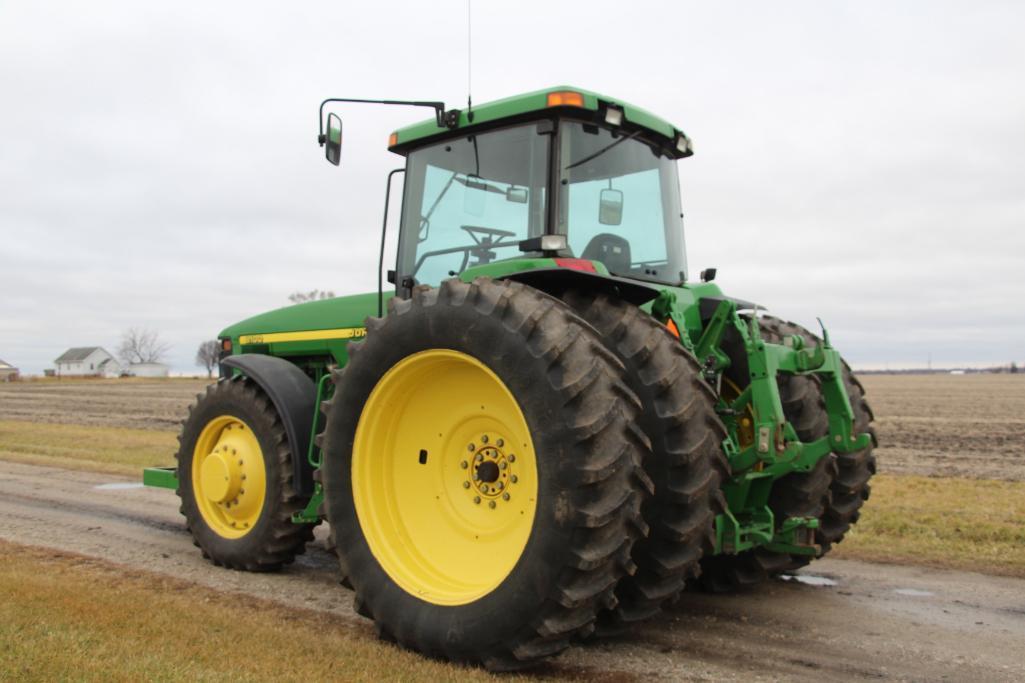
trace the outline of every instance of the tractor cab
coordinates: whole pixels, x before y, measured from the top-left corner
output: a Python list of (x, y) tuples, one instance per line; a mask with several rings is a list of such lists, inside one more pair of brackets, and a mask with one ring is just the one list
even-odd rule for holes
[[(505, 276), (530, 262), (530, 271), (538, 271), (538, 258), (555, 258), (554, 266), (666, 285), (680, 285), (687, 277), (676, 160), (692, 153), (689, 139), (667, 123), (639, 109), (591, 92), (561, 87), (510, 98), (401, 129), (391, 135), (389, 149), (406, 157), (403, 209), (395, 279), (400, 296), (416, 284), (438, 285), (441, 281), (470, 271)], [(329, 127), (329, 140), (338, 137), (339, 147), (328, 144), (328, 160), (339, 159), (340, 137)]]

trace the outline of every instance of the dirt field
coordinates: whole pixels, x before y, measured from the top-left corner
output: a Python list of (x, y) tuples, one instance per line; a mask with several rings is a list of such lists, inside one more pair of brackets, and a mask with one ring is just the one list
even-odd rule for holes
[(208, 383), (207, 380), (184, 379), (138, 380), (112, 379), (108, 380), (52, 380), (0, 383), (0, 420), (16, 420), (47, 423), (72, 424), (177, 431), (189, 405)]
[(914, 474), (930, 476), (953, 476), (1025, 481), (1025, 374), (979, 375), (871, 375), (861, 378), (874, 413), (881, 447), (878, 451), (880, 471), (897, 474)]
[[(881, 447), (877, 452), (881, 473), (952, 476), (1025, 481), (1025, 374), (1013, 375), (932, 375), (928, 376), (872, 375), (862, 378), (874, 413)], [(206, 380), (158, 380), (53, 381), (0, 384), (0, 420), (12, 420), (176, 431), (195, 395), (204, 390)]]

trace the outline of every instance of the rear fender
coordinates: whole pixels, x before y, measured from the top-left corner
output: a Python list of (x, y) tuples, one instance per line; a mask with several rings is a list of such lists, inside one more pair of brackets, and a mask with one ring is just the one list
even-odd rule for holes
[(654, 299), (659, 295), (660, 289), (657, 285), (650, 285), (619, 277), (594, 273), (566, 268), (539, 268), (514, 273), (500, 278), (518, 281), (556, 297), (560, 298), (567, 291), (574, 289), (584, 291), (602, 291), (635, 305), (640, 306)]

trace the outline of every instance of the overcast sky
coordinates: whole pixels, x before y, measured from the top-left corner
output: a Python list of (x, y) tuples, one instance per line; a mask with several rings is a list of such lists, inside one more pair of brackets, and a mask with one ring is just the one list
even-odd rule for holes
[[(858, 367), (991, 363), (1025, 359), (1025, 2), (529, 2), (477, 2), (473, 6), (473, 95), (476, 103), (567, 82), (648, 108), (673, 122), (694, 140), (696, 155), (680, 163), (690, 271), (716, 266), (723, 289), (811, 327), (821, 314), (841, 350)], [(424, 117), (415, 109), (353, 106), (342, 110), (346, 133), (342, 168), (327, 165), (316, 142), (316, 107), (324, 96), (437, 99), (462, 107), (466, 98), (466, 1), (352, 3), (0, 2), (0, 358), (36, 374), (69, 346), (100, 345), (113, 352), (127, 326), (152, 327), (171, 345), (174, 370), (192, 372), (196, 346), (239, 319), (286, 304), (289, 292), (319, 288), (342, 294), (374, 290), (385, 175), (402, 161), (384, 148), (391, 130)]]

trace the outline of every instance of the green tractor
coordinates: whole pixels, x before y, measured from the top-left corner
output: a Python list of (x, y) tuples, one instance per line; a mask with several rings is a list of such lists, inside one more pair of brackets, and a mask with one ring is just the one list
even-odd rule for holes
[[(434, 118), (392, 133), (388, 150), (405, 157), (404, 180), (396, 264), (376, 292), (303, 303), (249, 318), (221, 332), (220, 380), (197, 399), (182, 427), (176, 468), (146, 470), (145, 483), (175, 489), (194, 542), (214, 564), (251, 571), (276, 570), (303, 552), (317, 524), (326, 520), (344, 584), (354, 590), (356, 612), (373, 620), (381, 636), (430, 656), (506, 669), (527, 666), (595, 633), (618, 633), (675, 601), (688, 586), (722, 591), (797, 569), (827, 552), (856, 522), (874, 471), (872, 417), (861, 386), (828, 339), (723, 294), (709, 269), (693, 282), (687, 273), (676, 161), (692, 155), (691, 141), (679, 129), (640, 108), (589, 91), (560, 86), (458, 111), (437, 102), (376, 101), (435, 108)], [(323, 111), (334, 99), (321, 104), (321, 142), (332, 164), (341, 158), (341, 119)]]

